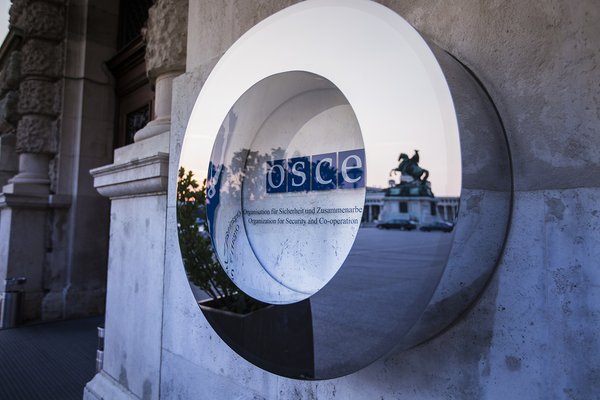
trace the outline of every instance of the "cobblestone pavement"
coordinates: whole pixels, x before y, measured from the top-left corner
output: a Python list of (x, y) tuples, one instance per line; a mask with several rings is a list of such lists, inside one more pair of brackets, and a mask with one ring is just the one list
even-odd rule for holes
[(97, 341), (97, 325), (103, 321), (103, 317), (57, 322), (0, 330), (0, 400), (59, 400), (82, 399), (84, 386), (95, 375), (95, 360)]

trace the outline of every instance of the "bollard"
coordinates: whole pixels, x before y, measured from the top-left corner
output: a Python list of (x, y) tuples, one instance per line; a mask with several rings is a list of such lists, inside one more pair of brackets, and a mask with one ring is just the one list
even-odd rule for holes
[(26, 278), (22, 277), (15, 278), (9, 278), (5, 280), (5, 284), (6, 290), (3, 294), (0, 311), (0, 328), (3, 329), (16, 327), (20, 321), (20, 315), (19, 315), (22, 293), (21, 291), (15, 290), (7, 290), (14, 285), (21, 285), (26, 282)]
[(96, 356), (96, 373), (100, 372), (103, 366), (104, 339), (104, 325), (100, 324), (97, 328), (98, 340)]

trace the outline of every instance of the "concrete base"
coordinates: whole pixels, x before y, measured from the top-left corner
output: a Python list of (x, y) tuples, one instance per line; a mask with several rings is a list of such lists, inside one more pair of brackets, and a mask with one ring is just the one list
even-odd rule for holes
[(83, 394), (83, 400), (139, 400), (139, 397), (129, 391), (106, 373), (100, 372), (85, 386)]
[(109, 263), (107, 286), (111, 292), (106, 304), (104, 370), (92, 380), (86, 389), (86, 398), (105, 399), (123, 399), (128, 398), (159, 399), (163, 283), (164, 267), (166, 208), (166, 191), (168, 164), (168, 131), (165, 136), (156, 136), (120, 149), (116, 155), (114, 164), (92, 170), (95, 186), (100, 193), (112, 199), (111, 212)]
[[(22, 292), (21, 302), (18, 319), (23, 322), (40, 319), (40, 307), (43, 295), (43, 275), (46, 251), (45, 230), (47, 219), (47, 205), (48, 197), (1, 194), (0, 199), (0, 237), (5, 238), (0, 243), (0, 291), (9, 290), (17, 290)], [(27, 279), (25, 283), (12, 288), (5, 288), (4, 279), (23, 277)]]

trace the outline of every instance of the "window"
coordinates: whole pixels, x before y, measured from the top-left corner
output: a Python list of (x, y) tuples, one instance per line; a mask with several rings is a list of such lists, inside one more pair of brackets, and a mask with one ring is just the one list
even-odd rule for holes
[(146, 76), (145, 53), (145, 45), (141, 36), (141, 30), (146, 23), (148, 16), (148, 9), (152, 6), (153, 0), (121, 0), (119, 20), (118, 53), (106, 63), (116, 80), (116, 120), (114, 146), (116, 148), (133, 143), (133, 138), (136, 132), (145, 126), (153, 117), (153, 107), (154, 93)]
[(399, 206), (400, 213), (407, 213), (408, 211), (408, 203), (406, 202), (401, 202), (400, 201)]

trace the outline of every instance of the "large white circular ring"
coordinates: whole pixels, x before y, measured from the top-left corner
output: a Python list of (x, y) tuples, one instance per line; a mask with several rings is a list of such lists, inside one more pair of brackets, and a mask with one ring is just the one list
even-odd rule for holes
[[(459, 196), (461, 185), (461, 158), (458, 126), (450, 92), (444, 75), (430, 48), (414, 28), (392, 11), (376, 3), (365, 0), (309, 0), (283, 10), (255, 26), (245, 34), (226, 52), (207, 79), (195, 104), (185, 136), (180, 165), (195, 171), (197, 176), (206, 177), (215, 140), (229, 112), (239, 99), (258, 83), (272, 76), (293, 71), (302, 71), (326, 78), (345, 96), (354, 113), (362, 134), (368, 171), (367, 185), (383, 186), (389, 173), (390, 162), (396, 159), (400, 150), (418, 148), (430, 161), (425, 163), (436, 180), (436, 190), (447, 195)], [(244, 292), (260, 300), (274, 304), (292, 303), (310, 297), (315, 291), (299, 291), (292, 285), (284, 285), (264, 270), (250, 250), (239, 256), (245, 260), (244, 268), (238, 268), (231, 280)]]

